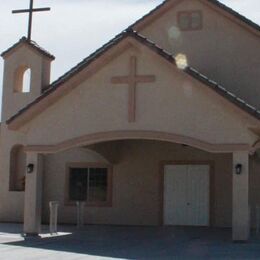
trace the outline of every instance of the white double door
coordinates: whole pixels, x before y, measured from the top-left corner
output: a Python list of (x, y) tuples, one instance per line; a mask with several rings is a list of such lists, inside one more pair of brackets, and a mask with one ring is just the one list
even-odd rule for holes
[(178, 225), (201, 226), (209, 226), (209, 191), (210, 187), (209, 172), (210, 170), (209, 165), (166, 165), (164, 169), (164, 225)]

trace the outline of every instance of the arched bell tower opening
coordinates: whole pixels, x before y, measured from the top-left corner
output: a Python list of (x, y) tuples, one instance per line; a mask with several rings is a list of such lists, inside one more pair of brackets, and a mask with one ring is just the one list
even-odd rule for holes
[(21, 65), (16, 69), (14, 77), (15, 77), (14, 90), (15, 93), (29, 93), (31, 89), (31, 70), (28, 66), (24, 65)]

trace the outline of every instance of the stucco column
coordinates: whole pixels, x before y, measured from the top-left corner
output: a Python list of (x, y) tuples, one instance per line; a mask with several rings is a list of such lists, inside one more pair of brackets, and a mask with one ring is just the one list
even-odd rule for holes
[[(232, 214), (232, 235), (234, 241), (247, 241), (249, 237), (250, 224), (249, 221), (249, 156), (248, 152), (234, 152), (233, 155), (233, 209)], [(242, 165), (240, 174), (236, 171), (236, 167)]]
[[(24, 217), (24, 231), (25, 235), (38, 235), (41, 230), (41, 215), (42, 193), (42, 155), (36, 153), (28, 152), (26, 162), (27, 160), (26, 177), (25, 194)], [(28, 165), (32, 166), (31, 167), (31, 172), (27, 172)]]

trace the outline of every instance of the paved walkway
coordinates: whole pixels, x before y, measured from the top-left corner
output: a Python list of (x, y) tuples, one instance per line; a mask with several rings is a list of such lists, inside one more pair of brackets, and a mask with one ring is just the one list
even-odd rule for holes
[(232, 243), (230, 230), (199, 228), (152, 227), (134, 227), (100, 226), (87, 226), (78, 232), (75, 227), (67, 226), (60, 227), (60, 231), (58, 236), (50, 236), (47, 232), (47, 227), (44, 228), (46, 232), (42, 234), (42, 238), (25, 239), (19, 234), (23, 226), (14, 224), (0, 224), (0, 259), (9, 260), (15, 259), (22, 260), (33, 260), (37, 259), (50, 260), (59, 260), (101, 259), (204, 259), (260, 259), (260, 238), (253, 237), (250, 242), (245, 244), (236, 244)]

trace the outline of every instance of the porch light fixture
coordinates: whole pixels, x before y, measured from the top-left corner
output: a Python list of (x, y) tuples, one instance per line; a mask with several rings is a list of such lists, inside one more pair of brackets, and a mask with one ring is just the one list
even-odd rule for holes
[(240, 175), (242, 171), (242, 164), (236, 164), (235, 169), (235, 173), (238, 175)]
[(27, 173), (32, 173), (34, 169), (34, 164), (28, 164), (27, 167)]

